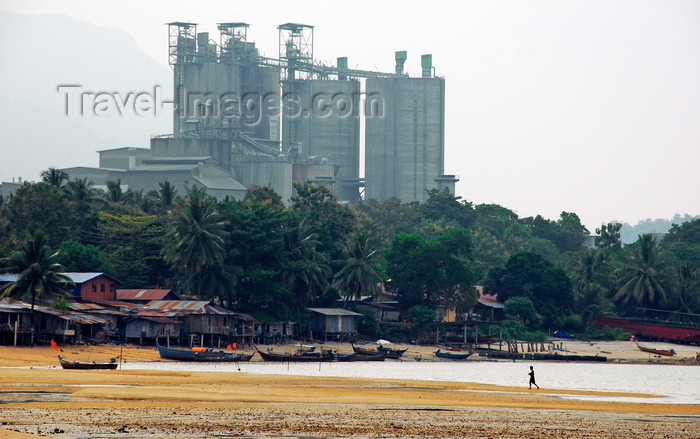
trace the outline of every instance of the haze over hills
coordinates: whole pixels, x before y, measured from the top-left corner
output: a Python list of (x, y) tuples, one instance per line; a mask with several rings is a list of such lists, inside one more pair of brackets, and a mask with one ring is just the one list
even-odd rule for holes
[(676, 214), (672, 219), (664, 219), (658, 218), (653, 220), (649, 219), (639, 221), (635, 226), (627, 223), (622, 223), (622, 227), (620, 230), (621, 240), (625, 245), (637, 241), (639, 235), (650, 233), (665, 233), (671, 228), (673, 224), (679, 225), (700, 218), (700, 215), (692, 216), (686, 213), (682, 215)]
[[(0, 27), (6, 35), (0, 39), (0, 56), (2, 60), (2, 80), (0, 84), (0, 118), (3, 122), (3, 165), (0, 169), (0, 181), (9, 181), (20, 176), (28, 180), (38, 180), (40, 171), (49, 167), (98, 166), (97, 150), (126, 146), (148, 147), (150, 135), (170, 133), (172, 124), (172, 111), (170, 107), (159, 109), (159, 116), (150, 111), (145, 115), (137, 115), (132, 104), (128, 104), (121, 117), (116, 110), (108, 115), (99, 116), (87, 108), (83, 117), (77, 109), (71, 117), (66, 116), (66, 92), (58, 92), (58, 85), (80, 85), (85, 92), (118, 92), (125, 98), (130, 94), (145, 92), (152, 96), (155, 86), (159, 85), (164, 99), (169, 100), (172, 95), (172, 74), (168, 69), (140, 51), (134, 39), (125, 32), (101, 27), (60, 15), (28, 15), (0, 12)], [(77, 95), (77, 87), (71, 91)]]

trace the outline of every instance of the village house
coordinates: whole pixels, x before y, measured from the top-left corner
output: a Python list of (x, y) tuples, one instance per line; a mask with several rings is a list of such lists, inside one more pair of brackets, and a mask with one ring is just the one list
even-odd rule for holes
[(92, 300), (96, 299), (109, 300), (116, 300), (116, 292), (121, 282), (113, 277), (104, 273), (98, 272), (66, 272), (61, 274), (63, 274), (69, 278), (74, 282), (75, 286), (72, 292), (73, 296), (85, 300)]
[(39, 304), (34, 305), (34, 326), (31, 322), (31, 304), (21, 300), (12, 301), (4, 298), (0, 303), (0, 337), (2, 344), (24, 345), (34, 343), (47, 343), (51, 338), (64, 343), (73, 343), (79, 340), (93, 337), (107, 325), (108, 319), (86, 312), (79, 312), (67, 310), (62, 310)]
[[(150, 302), (139, 311), (133, 320), (127, 324), (126, 331), (127, 340), (138, 338), (142, 341), (145, 338), (155, 338), (163, 336), (178, 338), (178, 343), (207, 343), (211, 346), (221, 346), (221, 343), (228, 344), (231, 340), (233, 329), (237, 327), (236, 313), (212, 304), (208, 301), (159, 300)], [(177, 326), (178, 332), (174, 333)], [(166, 318), (170, 320), (161, 319)]]
[(311, 320), (309, 326), (312, 336), (326, 340), (330, 337), (331, 339), (346, 338), (354, 338), (358, 332), (359, 320), (362, 314), (340, 308), (307, 308), (311, 313)]

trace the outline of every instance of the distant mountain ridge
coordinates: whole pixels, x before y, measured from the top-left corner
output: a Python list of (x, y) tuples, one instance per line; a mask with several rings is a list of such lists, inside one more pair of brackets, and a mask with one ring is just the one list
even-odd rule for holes
[(622, 223), (622, 227), (620, 231), (621, 239), (624, 244), (629, 244), (637, 241), (639, 235), (650, 233), (666, 233), (672, 226), (674, 224), (680, 225), (691, 220), (700, 219), (700, 215), (692, 216), (688, 214), (675, 214), (672, 219), (648, 219), (639, 221), (636, 225), (633, 226), (627, 223)]
[[(13, 154), (5, 154), (0, 165), (0, 181), (10, 181), (12, 177), (22, 176), (26, 180), (37, 180), (41, 171), (50, 167), (98, 166), (97, 150), (126, 146), (148, 147), (151, 135), (169, 133), (172, 128), (172, 109), (163, 109), (158, 117), (127, 112), (126, 118), (117, 115), (105, 116), (67, 117), (65, 113), (66, 96), (58, 91), (58, 85), (81, 85), (86, 92), (153, 93), (154, 86), (159, 85), (165, 99), (172, 97), (172, 74), (169, 69), (141, 51), (133, 37), (122, 31), (98, 26), (61, 15), (27, 15), (0, 11), (0, 25), (4, 38), (0, 38), (0, 56), (2, 60), (0, 88), (0, 117), (3, 123), (2, 149)], [(164, 51), (168, 44), (164, 41)]]

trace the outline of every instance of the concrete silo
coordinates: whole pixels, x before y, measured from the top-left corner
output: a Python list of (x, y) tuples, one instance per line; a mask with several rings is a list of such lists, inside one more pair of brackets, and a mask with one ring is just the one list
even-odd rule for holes
[(293, 150), (301, 158), (315, 158), (334, 165), (334, 173), (333, 190), (340, 200), (353, 202), (359, 200), (359, 189), (357, 183), (359, 176), (359, 152), (360, 118), (358, 111), (360, 91), (360, 82), (356, 80), (340, 80), (296, 79), (283, 82), (283, 101), (285, 105), (282, 126), (282, 146), (285, 151)]
[(381, 201), (391, 197), (397, 197), (406, 202), (417, 200), (426, 201), (427, 191), (445, 186), (444, 165), (444, 133), (445, 83), (443, 78), (433, 77), (430, 57), (423, 56), (423, 75), (419, 78), (410, 78), (403, 75), (403, 63), (406, 59), (405, 52), (396, 52), (396, 77), (368, 78), (366, 82), (365, 153), (365, 199), (375, 198)]
[(255, 138), (267, 140), (279, 140), (279, 117), (275, 112), (266, 110), (271, 105), (279, 107), (279, 82), (280, 68), (263, 64), (254, 43), (247, 41), (247, 23), (219, 23), (220, 39), (218, 44), (211, 41), (207, 32), (197, 33), (194, 23), (170, 23), (170, 62), (174, 72), (175, 101), (174, 124), (174, 136), (205, 131), (219, 135), (216, 131), (231, 129), (243, 131)]

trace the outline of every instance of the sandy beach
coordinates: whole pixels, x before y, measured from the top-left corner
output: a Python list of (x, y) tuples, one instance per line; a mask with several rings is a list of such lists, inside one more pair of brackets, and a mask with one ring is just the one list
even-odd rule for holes
[[(34, 437), (38, 435), (61, 438), (98, 437), (120, 438), (149, 437), (187, 438), (196, 437), (397, 437), (617, 438), (621, 437), (686, 438), (700, 437), (700, 406), (689, 404), (662, 404), (649, 397), (646, 403), (606, 402), (561, 398), (571, 395), (646, 396), (637, 394), (594, 392), (542, 388), (532, 392), (525, 387), (508, 387), (471, 383), (266, 375), (240, 373), (155, 371), (151, 370), (79, 371), (62, 370), (52, 347), (0, 347), (0, 437)], [(582, 355), (606, 355), (610, 361), (683, 364), (696, 368), (695, 350), (690, 346), (653, 343), (657, 347), (673, 347), (679, 354), (672, 358), (656, 358), (640, 351), (630, 342), (582, 342), (564, 341), (564, 348)], [(125, 362), (161, 361), (154, 348), (102, 346), (64, 346), (62, 355), (69, 360), (101, 361), (121, 355)], [(434, 361), (434, 346), (407, 346), (406, 361)], [(350, 346), (332, 344), (342, 352), (350, 352)]]

